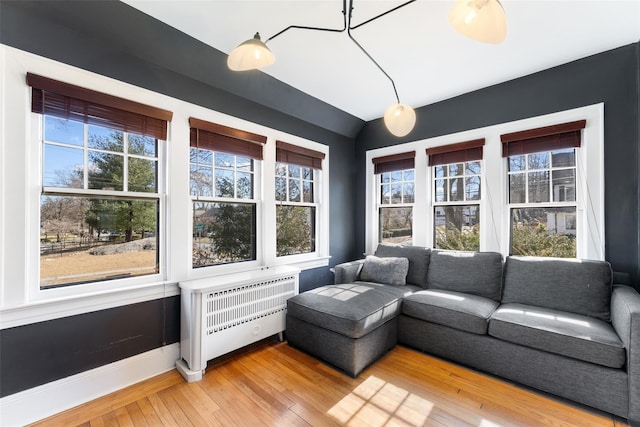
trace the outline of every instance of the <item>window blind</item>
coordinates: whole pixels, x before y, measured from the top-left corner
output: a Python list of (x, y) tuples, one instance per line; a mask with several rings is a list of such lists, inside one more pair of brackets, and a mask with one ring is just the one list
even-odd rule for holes
[(415, 158), (416, 152), (413, 151), (375, 158), (371, 159), (374, 164), (374, 173), (377, 174), (401, 170), (408, 169), (413, 169), (415, 166)]
[(325, 154), (317, 151), (280, 141), (276, 141), (276, 161), (285, 163), (294, 164), (299, 166), (308, 167), (315, 169), (322, 169), (322, 161), (325, 157)]
[(473, 140), (426, 149), (426, 153), (428, 156), (428, 162), (429, 166), (433, 166), (445, 164), (466, 162), (469, 161), (481, 160), (483, 156), (483, 147), (485, 144), (485, 138)]
[(149, 136), (163, 140), (167, 140), (167, 122), (171, 121), (173, 113), (169, 111), (128, 100), (34, 74), (27, 72), (27, 84), (32, 87), (32, 112), (49, 115), (65, 119), (70, 119), (123, 131)]
[(579, 120), (565, 123), (516, 132), (501, 135), (502, 147), (502, 157), (514, 156), (546, 151), (551, 151), (569, 148), (576, 148), (581, 146), (581, 130), (586, 127), (586, 120)]
[(256, 160), (263, 160), (263, 145), (266, 143), (267, 137), (218, 124), (198, 119), (192, 117), (189, 120), (190, 128), (190, 146), (192, 147), (227, 153), (236, 155), (249, 157)]

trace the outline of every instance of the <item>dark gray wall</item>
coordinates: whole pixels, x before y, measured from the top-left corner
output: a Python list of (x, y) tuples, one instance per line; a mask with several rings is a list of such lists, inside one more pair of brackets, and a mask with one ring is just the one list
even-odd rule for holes
[[(120, 2), (108, 1), (2, 1), (0, 5), (0, 43), (49, 58), (195, 104), (328, 145), (330, 149), (330, 242), (331, 266), (351, 259), (354, 227), (351, 211), (354, 137), (363, 125), (362, 121), (258, 71), (245, 74), (231, 73), (226, 67), (226, 55)], [(23, 326), (0, 331), (0, 397), (94, 368), (177, 341), (179, 337), (179, 305), (174, 298), (160, 300)], [(303, 271), (300, 285), (302, 291), (334, 281), (329, 267)], [(159, 318), (155, 309), (166, 302), (170, 307), (164, 318)], [(166, 339), (159, 339), (159, 328), (164, 327)]]
[[(417, 127), (400, 141), (384, 132), (382, 120), (368, 122), (356, 139), (356, 164), (360, 166), (354, 179), (354, 187), (361, 189), (365, 187), (364, 163), (366, 150), (517, 120), (603, 102), (605, 106), (605, 241), (606, 259), (611, 262), (619, 280), (626, 280), (640, 288), (639, 169), (639, 81), (640, 75), (639, 60), (640, 42), (606, 52), (427, 106), (417, 109)], [(363, 191), (356, 191), (355, 205), (356, 221), (356, 244), (354, 256), (364, 250), (364, 233), (365, 203)]]

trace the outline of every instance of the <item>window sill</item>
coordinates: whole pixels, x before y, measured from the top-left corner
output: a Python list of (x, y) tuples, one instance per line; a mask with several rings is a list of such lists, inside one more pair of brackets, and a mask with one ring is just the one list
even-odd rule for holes
[(180, 294), (177, 283), (166, 283), (160, 282), (140, 286), (92, 293), (69, 297), (29, 302), (19, 306), (9, 307), (0, 308), (0, 329), (4, 329), (34, 323), (122, 306), (176, 295)]
[(302, 270), (314, 269), (315, 268), (325, 267), (329, 265), (329, 261), (331, 258), (331, 256), (321, 256), (310, 258), (298, 258), (294, 256), (292, 257), (285, 257), (278, 259), (275, 263), (275, 265), (288, 265), (296, 267)]

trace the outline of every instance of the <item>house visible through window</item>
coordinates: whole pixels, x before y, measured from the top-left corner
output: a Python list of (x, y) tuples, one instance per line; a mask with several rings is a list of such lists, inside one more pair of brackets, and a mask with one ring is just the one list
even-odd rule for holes
[(28, 74), (28, 82), (32, 87), (32, 110), (42, 117), (42, 189), (40, 201), (40, 289), (46, 289), (76, 284), (125, 278), (159, 273), (160, 190), (158, 185), (162, 176), (160, 146), (166, 138), (167, 120), (171, 119), (171, 113), (34, 75)]
[(280, 141), (276, 141), (275, 187), (276, 215), (276, 257), (316, 252), (316, 236), (318, 220), (318, 196), (316, 188), (316, 178), (321, 171), (324, 154)]
[(482, 171), (482, 159), (484, 139), (481, 139), (431, 148), (426, 150), (432, 170), (433, 182), (433, 227), (435, 248), (444, 249), (477, 251), (480, 247), (480, 210)]
[(266, 137), (191, 118), (190, 179), (190, 192), (193, 199), (193, 240), (192, 263), (193, 268), (257, 260), (257, 201), (256, 194), (259, 194), (257, 169), (262, 157), (262, 146), (266, 141)]
[(413, 208), (415, 200), (415, 152), (408, 152), (396, 155), (381, 157), (372, 159), (374, 164), (374, 169), (377, 177), (378, 209), (378, 238), (380, 242), (403, 244), (412, 244), (413, 238)]

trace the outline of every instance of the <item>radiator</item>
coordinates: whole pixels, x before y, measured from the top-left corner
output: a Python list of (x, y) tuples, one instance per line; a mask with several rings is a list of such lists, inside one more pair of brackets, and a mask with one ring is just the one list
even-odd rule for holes
[(299, 289), (299, 269), (286, 266), (280, 266), (274, 268), (186, 281), (179, 283), (181, 290), (181, 357), (176, 366), (185, 379), (190, 382), (201, 380), (208, 361), (257, 341), (276, 334), (282, 334), (285, 328), (286, 303), (289, 298), (297, 294)]

